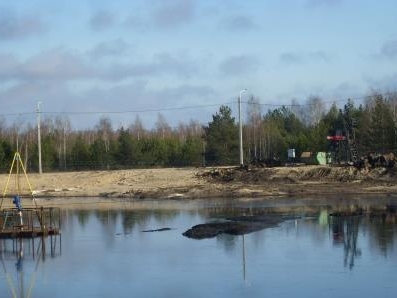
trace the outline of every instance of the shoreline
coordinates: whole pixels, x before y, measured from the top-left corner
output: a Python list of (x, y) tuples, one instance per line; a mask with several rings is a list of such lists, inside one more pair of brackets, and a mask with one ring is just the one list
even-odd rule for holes
[[(397, 194), (397, 182), (393, 170), (378, 168), (371, 170), (360, 170), (350, 167), (310, 166), (295, 167), (255, 168), (247, 170), (235, 167), (183, 168), (166, 168), (101, 171), (63, 172), (37, 174), (35, 173), (27, 174), (29, 184), (22, 175), (19, 179), (20, 187), (26, 194), (30, 194), (29, 187), (30, 183), (35, 198), (97, 198), (134, 200), (139, 199), (177, 199), (224, 198), (260, 198), (267, 199), (281, 197), (323, 196), (358, 195), (390, 195)], [(14, 182), (10, 179), (5, 195), (11, 197), (16, 191)], [(4, 191), (9, 174), (0, 174), (0, 185)]]

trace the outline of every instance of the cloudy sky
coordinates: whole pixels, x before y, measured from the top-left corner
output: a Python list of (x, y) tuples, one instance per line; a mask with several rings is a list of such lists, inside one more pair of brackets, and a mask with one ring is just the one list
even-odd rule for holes
[(35, 119), (36, 104), (41, 101), (41, 112), (50, 117), (66, 112), (74, 128), (93, 127), (102, 115), (109, 117), (114, 127), (131, 124), (138, 113), (146, 128), (154, 126), (160, 112), (173, 127), (194, 119), (206, 124), (222, 104), (228, 104), (236, 112), (239, 91), (246, 87), (249, 91), (242, 96), (245, 101), (251, 94), (259, 99), (265, 110), (268, 104), (290, 104), (292, 99), (304, 103), (309, 96), (316, 95), (327, 101), (339, 100), (366, 95), (372, 90), (395, 91), (397, 80), (397, 1), (393, 0), (187, 0), (79, 0), (63, 1), (41, 0), (18, 1), (0, 0), (0, 117), (9, 121)]

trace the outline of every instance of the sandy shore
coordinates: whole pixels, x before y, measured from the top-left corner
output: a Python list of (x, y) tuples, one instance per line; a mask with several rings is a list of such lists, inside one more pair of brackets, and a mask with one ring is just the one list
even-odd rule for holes
[[(94, 171), (72, 172), (44, 173), (40, 175), (36, 173), (28, 173), (27, 177), (36, 198), (62, 197), (89, 197), (139, 199), (151, 198), (158, 199), (204, 198), (227, 197), (268, 197), (318, 195), (341, 194), (392, 194), (397, 193), (397, 182), (394, 176), (394, 171), (383, 169), (375, 169), (371, 171), (359, 170), (351, 167), (303, 166), (297, 167), (259, 168), (245, 170), (233, 167), (217, 168), (176, 168), (154, 169), (139, 169), (115, 171)], [(13, 174), (7, 185), (8, 174), (0, 174), (0, 182), (5, 194), (12, 195), (19, 189), (29, 194), (29, 186), (24, 175), (20, 176), (18, 185)]]

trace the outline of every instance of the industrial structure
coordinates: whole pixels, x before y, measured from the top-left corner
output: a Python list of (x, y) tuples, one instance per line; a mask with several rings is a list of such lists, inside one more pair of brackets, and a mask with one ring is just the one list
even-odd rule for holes
[[(15, 152), (9, 174), (5, 186), (0, 204), (0, 260), (4, 275), (5, 275), (8, 287), (13, 298), (21, 298), (30, 297), (35, 283), (35, 279), (40, 262), (44, 261), (46, 257), (54, 257), (61, 253), (61, 215), (60, 208), (46, 207), (38, 206), (37, 201), (35, 197), (19, 152)], [(23, 266), (25, 260), (35, 263), (33, 271), (30, 266)], [(17, 278), (13, 280), (12, 267), (16, 270)], [(25, 285), (25, 275), (29, 275), (29, 283)], [(15, 266), (10, 266), (11, 262)]]
[(358, 167), (362, 167), (362, 159), (361, 159), (357, 148), (356, 139), (355, 129), (357, 126), (357, 121), (352, 117), (350, 109), (348, 106), (345, 106), (343, 112), (341, 109), (340, 111), (343, 121), (343, 129), (338, 129), (331, 131), (327, 137), (327, 139), (329, 142), (328, 150), (329, 154), (328, 159), (328, 163), (333, 164), (350, 164)]
[[(35, 197), (19, 152), (16, 152), (12, 161), (10, 171), (6, 183), (0, 205), (0, 238), (36, 237), (39, 236), (56, 235), (60, 234), (61, 229), (61, 216), (59, 208), (38, 206), (37, 201)], [(6, 199), (11, 200), (13, 207), (4, 208)], [(24, 176), (24, 180), (20, 179)], [(23, 206), (25, 202), (27, 206)], [(23, 201), (24, 198), (28, 200)]]

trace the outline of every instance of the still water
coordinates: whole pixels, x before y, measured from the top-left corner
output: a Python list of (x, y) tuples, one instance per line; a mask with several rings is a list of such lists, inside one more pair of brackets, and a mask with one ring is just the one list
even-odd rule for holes
[[(372, 198), (363, 200), (265, 200), (216, 200), (119, 203), (86, 205), (75, 209), (62, 209), (62, 235), (43, 239), (0, 240), (1, 262), (2, 271), (0, 275), (0, 297), (231, 297), (395, 297), (397, 290), (397, 237), (396, 200), (392, 198)], [(181, 234), (194, 225), (221, 220), (227, 217), (259, 215), (281, 214), (290, 216), (276, 226), (243, 235), (221, 234), (212, 238), (198, 240), (185, 237)]]

